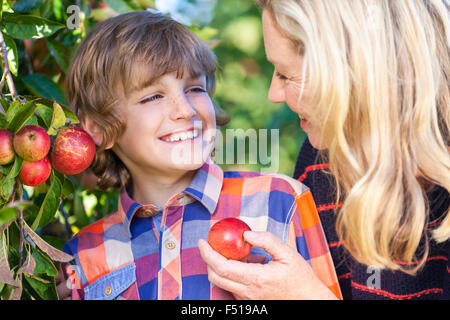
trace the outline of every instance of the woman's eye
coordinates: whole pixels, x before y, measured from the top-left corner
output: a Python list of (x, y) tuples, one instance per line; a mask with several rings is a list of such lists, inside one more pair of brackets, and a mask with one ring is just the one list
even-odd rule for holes
[(153, 95), (149, 97), (145, 98), (139, 103), (144, 104), (148, 102), (154, 101), (158, 99), (162, 98), (162, 96), (158, 94), (154, 94), (156, 95)]
[(289, 79), (287, 77), (283, 75), (278, 72), (275, 73), (277, 77), (281, 80), (284, 80), (282, 81)]

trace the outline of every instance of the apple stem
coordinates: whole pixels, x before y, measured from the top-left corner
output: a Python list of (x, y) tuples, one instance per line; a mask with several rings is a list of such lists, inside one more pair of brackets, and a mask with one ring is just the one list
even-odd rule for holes
[(17, 100), (16, 99), (20, 101), (18, 94), (13, 81), (12, 74), (9, 67), (7, 55), (7, 50), (6, 45), (2, 31), (0, 29), (0, 34), (1, 54), (3, 66), (3, 72), (5, 76), (6, 74), (7, 85), (8, 83), (9, 90), (13, 98), (13, 100)]

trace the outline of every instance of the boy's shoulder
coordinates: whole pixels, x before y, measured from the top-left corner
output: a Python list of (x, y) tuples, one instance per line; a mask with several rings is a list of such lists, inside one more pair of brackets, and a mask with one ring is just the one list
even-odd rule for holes
[(266, 173), (246, 171), (225, 171), (223, 183), (225, 191), (229, 187), (241, 189), (243, 193), (252, 192), (256, 192), (267, 191), (265, 192), (279, 191), (287, 193), (300, 195), (309, 190), (307, 186), (295, 179), (286, 175), (277, 173)]
[(85, 244), (86, 243), (91, 244), (93, 247), (100, 242), (102, 242), (106, 232), (113, 226), (122, 224), (123, 222), (119, 214), (117, 210), (86, 226), (81, 229), (68, 241), (66, 243), (64, 247), (64, 251), (69, 251), (70, 254), (76, 254), (79, 249), (79, 244), (81, 238)]

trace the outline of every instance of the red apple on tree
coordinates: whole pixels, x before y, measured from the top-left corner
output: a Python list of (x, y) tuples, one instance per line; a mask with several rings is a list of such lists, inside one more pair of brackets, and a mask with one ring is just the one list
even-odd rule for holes
[(15, 154), (13, 146), (13, 133), (5, 129), (0, 129), (0, 165), (6, 165), (10, 163), (14, 160), (15, 156)]
[(45, 157), (48, 153), (51, 145), (50, 138), (45, 129), (35, 125), (27, 125), (20, 129), (15, 135), (13, 141), (14, 148), (17, 154), (22, 158), (27, 161), (36, 161), (40, 160)]
[(246, 231), (251, 231), (250, 227), (246, 223), (239, 219), (235, 218), (225, 218), (214, 224), (211, 228), (208, 235), (208, 242), (211, 247), (222, 255), (228, 259), (240, 260), (246, 257), (250, 252), (252, 248), (252, 245), (245, 241), (242, 234)]
[(21, 169), (19, 173), (19, 178), (24, 185), (31, 186), (37, 186), (41, 184), (47, 180), (50, 175), (51, 171), (51, 165), (49, 160), (47, 156), (38, 161), (28, 161), (24, 160)]
[(54, 142), (51, 157), (51, 163), (54, 169), (63, 174), (72, 175), (80, 173), (89, 167), (93, 160), (95, 155), (95, 145), (93, 140), (89, 134), (81, 128), (75, 126), (71, 126), (61, 129), (58, 133)]

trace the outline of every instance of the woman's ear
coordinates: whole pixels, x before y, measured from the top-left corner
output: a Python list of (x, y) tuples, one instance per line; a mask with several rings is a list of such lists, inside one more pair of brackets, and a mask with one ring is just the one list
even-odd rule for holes
[[(97, 123), (85, 116), (81, 116), (80, 119), (81, 125), (84, 130), (89, 133), (92, 138), (94, 142), (97, 146), (101, 146), (103, 143), (103, 131), (99, 125)], [(104, 150), (112, 148), (114, 144), (112, 141), (105, 146)]]

